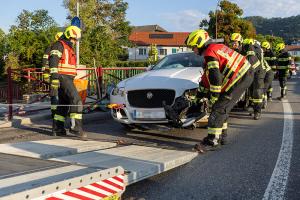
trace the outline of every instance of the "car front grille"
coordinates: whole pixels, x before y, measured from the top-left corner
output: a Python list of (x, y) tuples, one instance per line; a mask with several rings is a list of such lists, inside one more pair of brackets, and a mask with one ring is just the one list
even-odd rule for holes
[(159, 108), (163, 107), (164, 103), (167, 105), (172, 105), (174, 101), (175, 96), (175, 92), (174, 90), (164, 89), (149, 89), (147, 90), (140, 90), (128, 91), (128, 100), (129, 104), (133, 107), (142, 108)]

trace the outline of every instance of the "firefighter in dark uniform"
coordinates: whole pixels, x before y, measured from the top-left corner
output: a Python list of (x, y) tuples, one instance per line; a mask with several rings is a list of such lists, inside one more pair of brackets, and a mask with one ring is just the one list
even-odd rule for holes
[[(51, 43), (46, 49), (43, 56), (42, 70), (43, 74), (42, 74), (44, 82), (49, 82), (50, 80), (49, 60), (50, 51), (51, 51), (52, 44)], [(51, 87), (50, 89), (50, 93), (51, 111), (51, 115), (53, 120), (55, 113), (55, 112), (57, 108), (58, 101), (58, 97), (57, 90), (51, 90)], [(58, 41), (59, 39), (63, 34), (63, 32), (58, 32), (55, 36), (55, 41)]]
[(58, 90), (58, 96), (59, 102), (53, 122), (53, 129), (52, 131), (54, 136), (60, 135), (58, 136), (66, 135), (64, 124), (68, 113), (71, 121), (70, 133), (80, 137), (86, 137), (86, 133), (83, 132), (82, 127), (82, 112), (83, 108), (81, 99), (75, 87), (73, 82), (74, 78), (77, 74), (76, 67), (76, 56), (73, 47), (76, 43), (81, 37), (81, 29), (75, 26), (69, 26), (65, 31), (63, 36), (55, 43), (53, 45), (50, 53), (49, 64), (51, 76), (51, 88), (54, 90)]
[(253, 82), (250, 88), (249, 87), (251, 100), (254, 112), (254, 119), (258, 120), (261, 116), (262, 103), (263, 99), (264, 81), (265, 72), (263, 68), (263, 66), (261, 62), (262, 58), (262, 51), (256, 48), (255, 48), (253, 39), (247, 39), (243, 40), (242, 36), (238, 33), (233, 33), (230, 38), (232, 42), (231, 46), (235, 50), (247, 57), (247, 59), (250, 63), (254, 69), (254, 77)]
[(243, 42), (243, 49), (242, 54), (247, 56), (247, 57), (249, 61), (252, 65), (254, 69), (255, 69), (253, 82), (250, 88), (250, 94), (253, 108), (254, 112), (254, 119), (257, 120), (261, 118), (261, 113), (263, 100), (264, 86), (265, 70), (263, 64), (263, 52), (261, 48), (257, 46), (254, 45), (255, 41), (252, 39), (245, 39)]
[(204, 148), (208, 150), (212, 147), (215, 147), (221, 144), (226, 137), (226, 134), (222, 134), (223, 128), (228, 127), (226, 123), (229, 117), (229, 113), (245, 90), (250, 86), (253, 80), (253, 71), (251, 65), (247, 60), (246, 57), (231, 49), (223, 44), (212, 43), (211, 39), (206, 31), (201, 29), (190, 33), (186, 41), (186, 45), (193, 49), (195, 54), (203, 55), (205, 60), (205, 73), (202, 77), (199, 90), (202, 91), (205, 87), (209, 92), (209, 99), (212, 109), (208, 122), (208, 135), (204, 138), (202, 142), (196, 145), (195, 148), (200, 151)]
[(276, 70), (276, 57), (274, 53), (271, 49), (271, 46), (269, 42), (265, 41), (261, 45), (264, 52), (264, 59), (267, 63), (267, 70), (265, 78), (265, 92), (268, 101), (272, 101), (272, 91), (273, 93), (272, 81), (273, 81)]
[(286, 83), (287, 81), (287, 77), (289, 73), (289, 68), (290, 70), (292, 60), (290, 55), (285, 49), (285, 44), (283, 43), (278, 43), (275, 48), (275, 51), (277, 55), (276, 57), (277, 57), (276, 61), (277, 63), (277, 67), (279, 83), (280, 83), (281, 95), (278, 99), (281, 100), (285, 98), (286, 97), (287, 89)]

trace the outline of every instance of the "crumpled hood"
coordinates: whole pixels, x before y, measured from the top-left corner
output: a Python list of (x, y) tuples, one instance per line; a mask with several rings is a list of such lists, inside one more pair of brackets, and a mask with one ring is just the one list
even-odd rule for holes
[(118, 87), (124, 87), (126, 91), (134, 90), (147, 89), (174, 89), (176, 92), (176, 96), (181, 96), (184, 91), (188, 89), (197, 88), (200, 80), (201, 82), (201, 77), (203, 73), (203, 69), (200, 67), (186, 67), (188, 68), (172, 69), (152, 70), (137, 75), (128, 79), (121, 81), (118, 85)]

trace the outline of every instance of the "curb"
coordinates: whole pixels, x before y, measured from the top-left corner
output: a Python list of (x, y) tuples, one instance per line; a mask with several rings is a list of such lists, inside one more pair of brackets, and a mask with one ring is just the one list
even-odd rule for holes
[[(19, 116), (14, 116), (12, 121), (3, 121), (3, 123), (0, 123), (0, 128), (5, 128), (18, 127), (22, 125), (27, 125), (34, 124), (37, 122), (51, 120), (51, 112), (47, 110), (37, 114), (31, 115), (25, 117)], [(110, 112), (106, 112), (96, 111), (91, 113), (83, 115), (83, 121), (84, 123), (91, 122), (95, 121), (97, 118), (110, 118)]]

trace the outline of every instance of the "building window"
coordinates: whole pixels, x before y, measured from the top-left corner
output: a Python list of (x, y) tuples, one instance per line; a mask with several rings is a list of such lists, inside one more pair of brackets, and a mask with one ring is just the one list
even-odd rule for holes
[(159, 49), (159, 55), (167, 55), (167, 49)]
[(139, 55), (146, 55), (146, 48), (139, 48)]
[(179, 51), (175, 48), (172, 48), (172, 54), (177, 53)]

